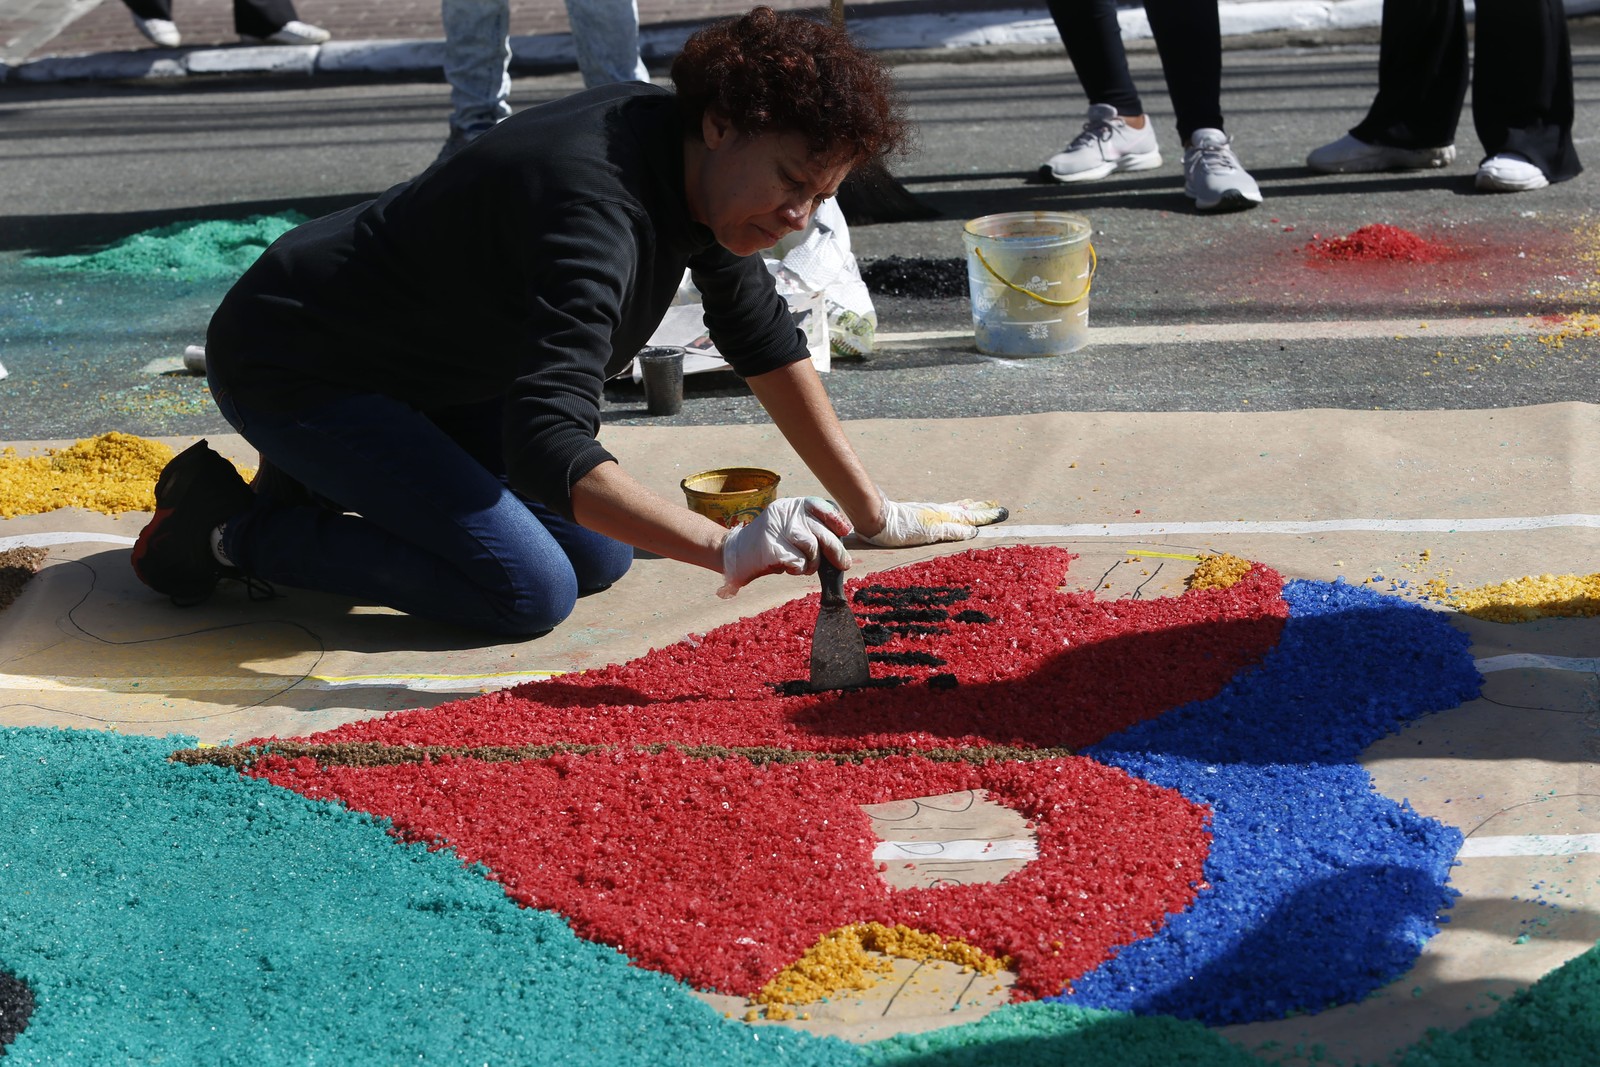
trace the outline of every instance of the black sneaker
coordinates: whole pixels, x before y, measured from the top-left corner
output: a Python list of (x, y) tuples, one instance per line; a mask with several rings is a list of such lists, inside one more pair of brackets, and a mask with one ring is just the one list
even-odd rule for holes
[(143, 583), (181, 605), (194, 605), (206, 599), (222, 577), (242, 577), (240, 572), (219, 562), (211, 550), (210, 533), (219, 525), (251, 507), (254, 495), (232, 463), (211, 449), (203, 438), (168, 463), (157, 480), (155, 492), (156, 513), (139, 535), (131, 555), (132, 568)]

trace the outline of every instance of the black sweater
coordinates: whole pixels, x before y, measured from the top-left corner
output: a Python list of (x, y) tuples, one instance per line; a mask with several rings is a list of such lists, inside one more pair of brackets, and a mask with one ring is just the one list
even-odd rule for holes
[(756, 375), (807, 357), (804, 342), (759, 255), (737, 257), (715, 243), (709, 229), (689, 219), (684, 183), (683, 124), (674, 95), (656, 86), (626, 84), (603, 87), (520, 112), (434, 168), (366, 203), (302, 225), (276, 241), (228, 293), (209, 325), (206, 356), (213, 382), (249, 403), (282, 411), (327, 392), (377, 392), (424, 411), (503, 397), (505, 466), (514, 488), (570, 517), (572, 485), (611, 455), (596, 441), (603, 380), (622, 371), (659, 325), (688, 266), (702, 295), (708, 333), (739, 374)]

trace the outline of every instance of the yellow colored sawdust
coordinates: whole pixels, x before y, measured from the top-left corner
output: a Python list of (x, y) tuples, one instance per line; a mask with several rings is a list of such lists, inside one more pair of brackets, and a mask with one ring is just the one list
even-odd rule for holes
[(1202, 556), (1194, 571), (1185, 581), (1186, 587), (1192, 589), (1228, 589), (1242, 579), (1252, 566), (1250, 561), (1226, 553)]
[(1584, 312), (1561, 315), (1555, 322), (1551, 332), (1542, 334), (1536, 339), (1542, 344), (1552, 348), (1563, 348), (1568, 339), (1593, 337), (1600, 334), (1600, 316)]
[[(948, 939), (898, 924), (892, 927), (870, 921), (843, 927), (823, 936), (794, 963), (783, 969), (751, 999), (754, 1003), (775, 1006), (813, 1003), (842, 993), (868, 989), (893, 971), (889, 956), (917, 961), (942, 960), (982, 975), (992, 975), (1006, 966), (1009, 960), (994, 957), (959, 939)], [(776, 1018), (770, 1006), (766, 1017)]]
[(1464, 614), (1483, 620), (1507, 623), (1520, 623), (1548, 617), (1588, 617), (1600, 615), (1600, 573), (1586, 575), (1554, 575), (1526, 576), (1492, 585), (1451, 592), (1444, 600)]
[(79, 507), (108, 514), (154, 510), (153, 486), (164, 465), (174, 457), (171, 449), (161, 442), (112, 431), (39, 456), (21, 457), (10, 446), (0, 451), (0, 518), (38, 514), (66, 507)]

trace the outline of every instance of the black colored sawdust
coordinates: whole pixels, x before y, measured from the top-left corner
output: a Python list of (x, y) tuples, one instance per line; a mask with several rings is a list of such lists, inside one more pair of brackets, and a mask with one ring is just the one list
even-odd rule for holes
[(808, 679), (798, 679), (768, 684), (778, 695), (788, 697), (811, 695), (819, 693), (834, 692), (844, 693), (877, 688), (889, 688), (903, 685), (913, 680), (906, 676), (891, 675), (883, 677), (873, 677), (858, 685), (845, 686), (834, 689), (816, 689)]
[(890, 296), (933, 299), (969, 296), (966, 261), (959, 258), (918, 258), (893, 255), (867, 263), (861, 269), (861, 277), (870, 292)]
[(33, 992), (24, 982), (7, 972), (0, 970), (0, 1055), (4, 1055), (4, 1050), (24, 1029), (35, 1008), (35, 998)]

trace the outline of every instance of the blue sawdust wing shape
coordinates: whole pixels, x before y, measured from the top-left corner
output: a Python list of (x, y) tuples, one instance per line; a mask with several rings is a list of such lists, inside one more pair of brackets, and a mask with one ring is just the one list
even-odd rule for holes
[(1081, 978), (1065, 1001), (1086, 1006), (1197, 1019), (1213, 1025), (1254, 1021), (1354, 1002), (1408, 970), (1455, 897), (1446, 880), (1463, 835), (1377, 792), (1357, 759), (1366, 747), (1425, 714), (1473, 700), (1482, 685), (1465, 636), (1441, 613), (1341, 582), (1294, 581), (1283, 591), (1292, 611), (1278, 643), (1256, 670), (1240, 674), (1217, 698), (1180, 707), (1104, 740), (1086, 754), (1213, 807), (1213, 841), (1205, 872), (1210, 887), (1162, 930)]

